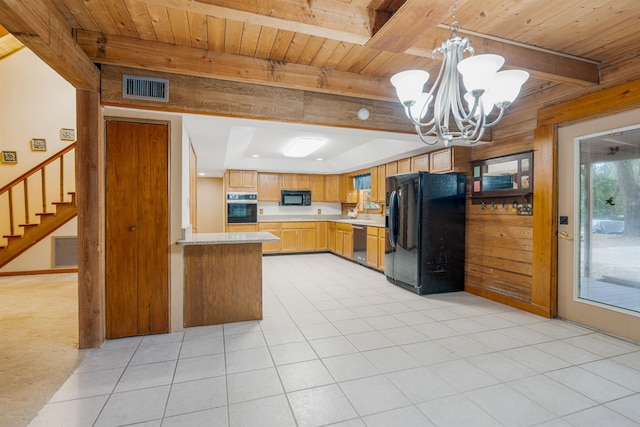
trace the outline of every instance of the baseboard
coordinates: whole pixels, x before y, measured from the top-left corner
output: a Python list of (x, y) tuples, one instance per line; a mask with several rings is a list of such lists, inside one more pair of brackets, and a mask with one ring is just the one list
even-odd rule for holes
[(0, 272), (0, 277), (13, 276), (35, 275), (48, 274), (73, 273), (77, 273), (79, 268), (75, 267), (73, 268), (64, 268), (58, 269), (38, 270), (26, 271), (4, 272)]

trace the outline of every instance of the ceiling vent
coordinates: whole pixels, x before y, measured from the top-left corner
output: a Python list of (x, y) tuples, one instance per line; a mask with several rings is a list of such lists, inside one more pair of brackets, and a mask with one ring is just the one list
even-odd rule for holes
[(123, 77), (123, 98), (142, 99), (164, 102), (168, 102), (169, 98), (169, 80), (157, 78), (136, 76), (124, 74)]

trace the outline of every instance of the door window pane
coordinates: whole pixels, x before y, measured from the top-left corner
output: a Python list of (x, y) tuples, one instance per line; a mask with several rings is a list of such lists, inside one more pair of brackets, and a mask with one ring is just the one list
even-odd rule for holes
[(633, 311), (640, 312), (640, 128), (616, 133), (584, 138), (580, 142), (580, 251), (579, 298)]

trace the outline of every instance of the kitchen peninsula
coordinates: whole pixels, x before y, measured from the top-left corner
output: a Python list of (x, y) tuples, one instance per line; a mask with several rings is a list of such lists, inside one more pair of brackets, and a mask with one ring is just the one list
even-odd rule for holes
[(178, 240), (176, 244), (184, 246), (184, 327), (191, 327), (262, 319), (262, 243), (279, 241), (279, 238), (268, 232), (233, 232), (229, 233), (206, 233), (186, 235), (184, 239)]

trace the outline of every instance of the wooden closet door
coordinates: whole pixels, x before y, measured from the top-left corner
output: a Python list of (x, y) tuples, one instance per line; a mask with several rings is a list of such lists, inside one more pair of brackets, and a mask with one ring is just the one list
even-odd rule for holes
[(106, 128), (106, 299), (107, 337), (111, 338), (167, 332), (169, 323), (168, 276), (169, 254), (168, 203), (168, 125), (115, 121), (108, 121)]

